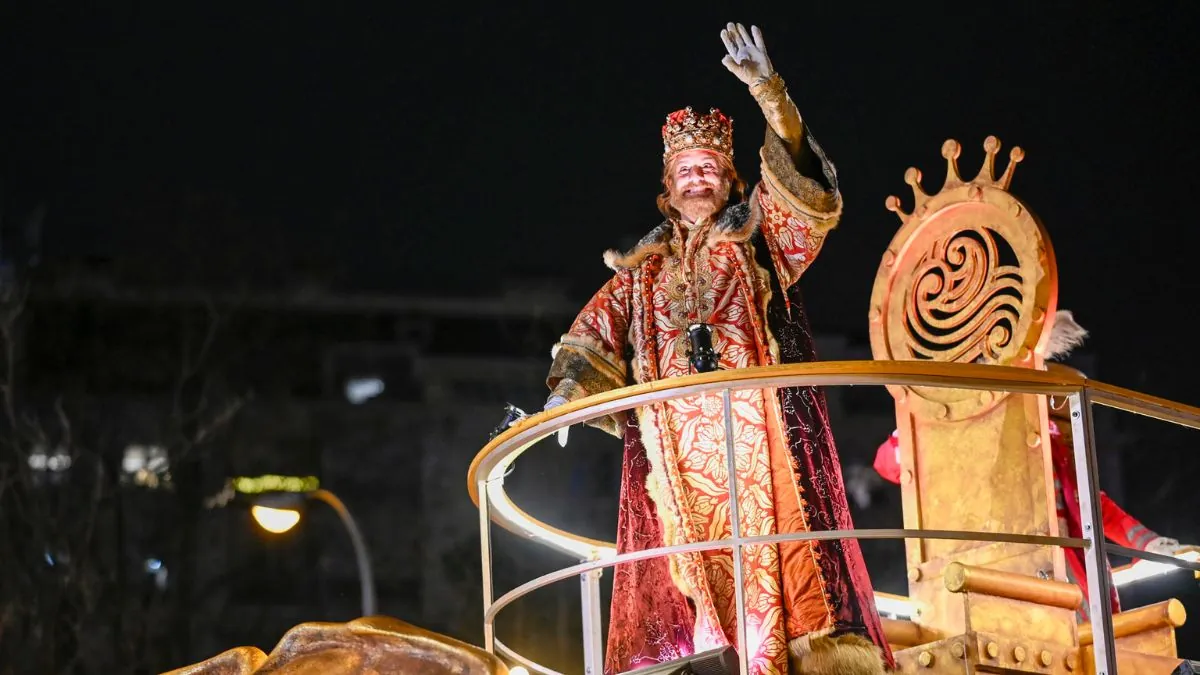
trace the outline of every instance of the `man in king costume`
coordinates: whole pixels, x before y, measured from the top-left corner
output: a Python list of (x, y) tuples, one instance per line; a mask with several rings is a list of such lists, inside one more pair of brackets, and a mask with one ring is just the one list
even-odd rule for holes
[[(748, 195), (733, 166), (732, 121), (716, 109), (701, 115), (689, 108), (670, 114), (662, 130), (664, 191), (657, 202), (666, 219), (628, 252), (604, 255), (615, 276), (591, 299), (553, 350), (548, 407), (615, 388), (708, 370), (814, 361), (815, 353), (797, 283), (842, 215), (835, 171), (809, 133), (766, 53), (760, 30), (731, 24), (720, 34), (728, 52), (722, 63), (749, 87), (767, 120), (766, 140), (760, 152), (762, 181)], [(619, 672), (729, 645), (746, 652), (751, 673), (878, 673), (891, 660), (858, 541), (847, 540), (746, 546), (743, 559), (748, 644), (738, 645), (732, 556), (728, 550), (689, 553), (619, 565), (615, 575), (605, 670)], [(621, 553), (730, 537), (722, 396), (685, 397), (594, 422), (625, 441), (617, 545)], [(823, 394), (813, 387), (741, 390), (732, 394), (739, 521), (743, 537), (853, 528)]]

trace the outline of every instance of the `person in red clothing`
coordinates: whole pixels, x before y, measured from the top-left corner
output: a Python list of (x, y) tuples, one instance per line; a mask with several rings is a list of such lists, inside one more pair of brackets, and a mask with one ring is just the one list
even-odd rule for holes
[[(1049, 407), (1050, 417), (1049, 430), (1059, 531), (1074, 539), (1082, 537), (1079, 494), (1071, 434), (1069, 402), (1063, 397), (1051, 397)], [(1121, 508), (1105, 492), (1099, 491), (1105, 537), (1121, 546), (1171, 556), (1182, 547), (1177, 540), (1160, 536)], [(1070, 311), (1058, 311), (1045, 360), (1062, 359), (1087, 336), (1087, 332), (1075, 322)], [(885, 442), (879, 446), (873, 466), (882, 478), (895, 484), (900, 484), (900, 470), (898, 433), (894, 432)], [(1083, 549), (1066, 547), (1065, 554), (1068, 578), (1082, 589), (1086, 599), (1088, 594)], [(1120, 612), (1120, 603), (1115, 587), (1111, 587), (1111, 604), (1113, 612)], [(1081, 619), (1088, 620), (1088, 607), (1086, 600), (1079, 610)], [(1050, 364), (1050, 368), (1065, 368), (1057, 364)]]

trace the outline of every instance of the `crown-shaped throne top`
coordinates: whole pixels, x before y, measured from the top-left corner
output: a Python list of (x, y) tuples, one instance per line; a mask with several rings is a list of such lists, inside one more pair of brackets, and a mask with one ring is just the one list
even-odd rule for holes
[(962, 147), (956, 140), (946, 140), (941, 151), (948, 164), (944, 185), (935, 195), (924, 192), (919, 169), (910, 168), (905, 172), (905, 182), (912, 187), (914, 202), (911, 213), (902, 210), (899, 197), (888, 197), (886, 207), (900, 216), (902, 225), (884, 254), (873, 289), (869, 314), (872, 349), (876, 359), (982, 363), (1040, 368), (1057, 301), (1057, 275), (1053, 250), (1044, 228), (1023, 202), (1008, 191), (1016, 166), (1025, 156), (1020, 148), (1013, 148), (1003, 175), (995, 176), (995, 159), (1001, 143), (990, 135), (984, 143), (985, 159), (977, 176), (964, 181), (957, 163)]
[(662, 128), (664, 151), (663, 160), (665, 165), (675, 155), (684, 151), (698, 149), (709, 150), (733, 158), (733, 120), (713, 107), (707, 114), (699, 115), (690, 106), (669, 114)]

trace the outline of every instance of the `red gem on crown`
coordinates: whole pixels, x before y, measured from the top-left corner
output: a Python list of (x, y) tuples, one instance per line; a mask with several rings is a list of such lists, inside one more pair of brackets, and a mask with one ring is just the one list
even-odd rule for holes
[(733, 158), (732, 137), (733, 133), (732, 120), (717, 109), (710, 109), (708, 114), (698, 116), (690, 106), (667, 115), (662, 131), (664, 150), (664, 165), (677, 153), (694, 149), (702, 149), (712, 151)]

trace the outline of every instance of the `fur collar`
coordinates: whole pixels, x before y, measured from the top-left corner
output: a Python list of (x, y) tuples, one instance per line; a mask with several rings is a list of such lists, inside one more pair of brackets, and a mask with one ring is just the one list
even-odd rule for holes
[[(727, 207), (720, 214), (707, 235), (708, 243), (712, 245), (725, 241), (746, 241), (751, 237), (761, 220), (761, 215), (756, 196), (752, 194), (750, 199)], [(625, 252), (613, 248), (604, 253), (604, 263), (614, 271), (636, 267), (649, 256), (656, 254), (666, 256), (670, 254), (670, 244), (674, 228), (673, 221), (667, 220), (661, 223), (629, 250)]]

